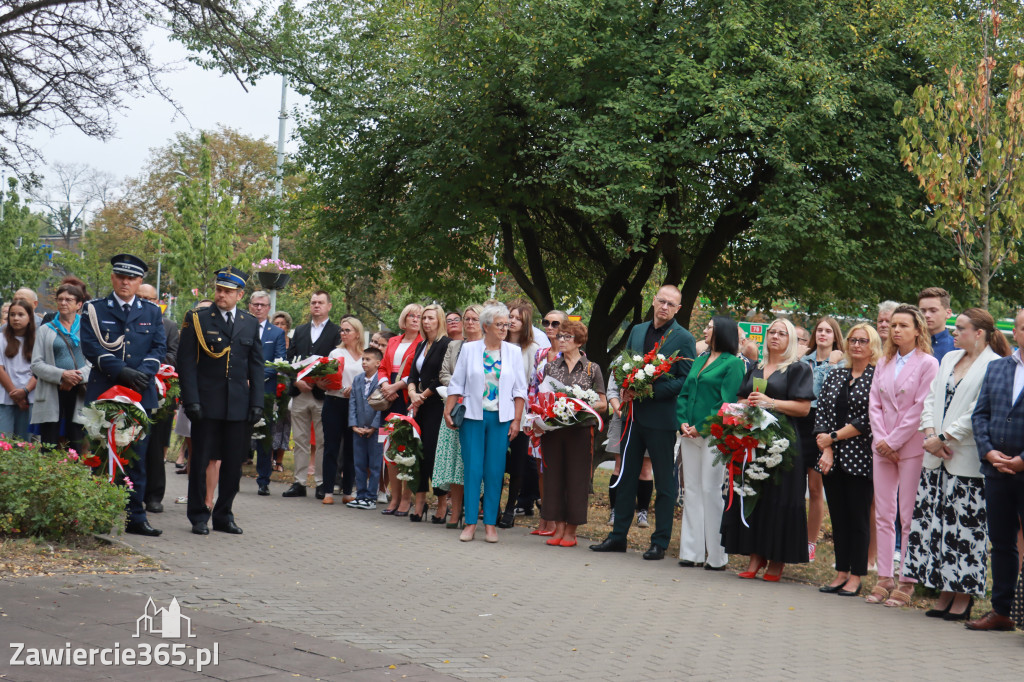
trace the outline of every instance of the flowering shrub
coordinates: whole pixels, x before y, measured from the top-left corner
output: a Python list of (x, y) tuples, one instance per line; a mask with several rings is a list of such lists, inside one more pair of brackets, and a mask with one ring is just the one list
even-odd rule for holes
[(123, 517), (128, 494), (127, 487), (109, 484), (105, 477), (92, 475), (88, 463), (73, 450), (64, 451), (36, 444), (0, 440), (0, 537), (38, 537), (55, 541), (79, 534), (106, 533), (123, 528)]

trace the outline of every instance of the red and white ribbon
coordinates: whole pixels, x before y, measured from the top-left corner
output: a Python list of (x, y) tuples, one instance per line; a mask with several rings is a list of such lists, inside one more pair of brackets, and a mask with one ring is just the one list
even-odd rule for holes
[(161, 364), (157, 373), (154, 377), (158, 392), (159, 397), (162, 399), (166, 397), (167, 393), (167, 380), (179, 378), (173, 366), (166, 364)]

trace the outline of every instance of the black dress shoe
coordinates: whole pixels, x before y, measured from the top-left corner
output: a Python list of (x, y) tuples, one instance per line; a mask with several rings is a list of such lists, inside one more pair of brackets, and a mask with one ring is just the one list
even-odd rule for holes
[(837, 585), (828, 585), (819, 587), (819, 593), (834, 594), (839, 592), (844, 588), (845, 583)]
[(222, 523), (213, 522), (213, 530), (230, 534), (237, 534), (239, 535), (243, 533), (242, 529), (236, 525), (233, 521)]
[(589, 549), (596, 552), (627, 552), (627, 544), (625, 540), (613, 540), (610, 538), (606, 538), (603, 542), (589, 546)]
[(161, 513), (164, 511), (164, 507), (160, 501), (146, 502), (146, 508), (147, 512), (154, 513)]
[(315, 491), (315, 498), (319, 500), (323, 500), (326, 495), (322, 485), (317, 485)]
[(266, 485), (260, 485), (258, 488), (258, 495), (263, 496), (269, 496), (270, 494), (269, 487)]
[(133, 521), (127, 523), (125, 529), (127, 533), (153, 537), (158, 536), (162, 534), (162, 530), (151, 527), (148, 521)]
[(716, 567), (706, 563), (704, 565), (704, 570), (711, 571), (725, 571), (727, 565), (718, 566)]
[(679, 566), (684, 567), (696, 567), (701, 565), (695, 562), (687, 560), (679, 560), (678, 562)]
[(289, 489), (282, 493), (282, 497), (305, 497), (307, 494), (305, 486), (295, 481)]
[(192, 533), (198, 535), (208, 535), (209, 531), (208, 526), (206, 522), (197, 522), (192, 525)]
[(652, 543), (649, 549), (642, 555), (644, 560), (662, 560), (665, 556), (665, 549), (657, 545)]

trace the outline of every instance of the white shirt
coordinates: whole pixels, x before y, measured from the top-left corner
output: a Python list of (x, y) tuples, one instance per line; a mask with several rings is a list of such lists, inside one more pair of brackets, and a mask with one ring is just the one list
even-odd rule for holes
[(318, 324), (311, 320), (310, 325), (310, 331), (311, 343), (316, 343), (321, 335), (328, 320), (326, 317), (324, 321)]
[[(6, 338), (0, 333), (0, 364), (7, 372), (15, 388), (26, 388), (32, 377), (31, 362), (25, 359), (21, 350), (12, 358), (8, 358), (5, 353), (7, 346)], [(12, 405), (15, 403), (6, 390), (0, 385), (0, 405)], [(34, 390), (28, 393), (28, 403), (34, 403)], [(16, 337), (20, 343), (24, 343), (24, 336)]]
[(1015, 404), (1022, 390), (1024, 390), (1024, 360), (1022, 360), (1021, 349), (1019, 348), (1010, 356), (1014, 359), (1015, 365), (1015, 370), (1011, 405)]
[(135, 300), (135, 295), (130, 300), (126, 301), (122, 299), (115, 293), (114, 295), (118, 302), (122, 310), (125, 304), (133, 307)]
[(228, 315), (230, 314), (231, 317), (230, 320), (232, 323), (237, 317), (237, 306), (233, 306), (230, 310), (220, 310), (223, 319), (227, 322), (229, 321)]
[(325, 394), (340, 398), (344, 397), (342, 392), (347, 389), (351, 389), (355, 377), (364, 373), (361, 364), (361, 352), (358, 356), (353, 354), (343, 347), (333, 349), (328, 357), (331, 359), (337, 359), (344, 364), (342, 371), (342, 389), (335, 391), (327, 391)]
[(906, 363), (916, 350), (916, 348), (905, 355), (901, 355), (897, 352), (896, 360), (894, 360), (894, 379), (897, 378), (904, 367)]

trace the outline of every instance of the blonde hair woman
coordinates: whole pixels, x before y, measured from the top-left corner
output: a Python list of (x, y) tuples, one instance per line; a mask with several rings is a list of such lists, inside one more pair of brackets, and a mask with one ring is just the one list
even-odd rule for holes
[(867, 572), (871, 534), (872, 474), (871, 429), (868, 415), (870, 391), (876, 364), (881, 355), (881, 341), (876, 331), (868, 324), (857, 324), (848, 331), (842, 366), (830, 372), (820, 390), (814, 430), (816, 437), (815, 448), (821, 452), (816, 464), (810, 462), (823, 479), (833, 530), (836, 576), (830, 584), (819, 588), (820, 592), (854, 597), (861, 591), (861, 579)]
[(352, 493), (355, 474), (352, 434), (348, 421), (352, 383), (357, 375), (362, 374), (361, 359), (363, 347), (364, 327), (356, 317), (348, 316), (339, 320), (340, 343), (328, 356), (332, 359), (336, 359), (343, 364), (341, 389), (325, 391), (322, 418), (324, 436), (323, 467), (325, 497), (322, 503), (326, 505), (334, 504), (334, 484), (337, 477), (339, 452), (342, 458), (341, 469), (342, 504), (350, 504), (356, 500)]
[[(723, 514), (722, 543), (727, 553), (749, 555), (748, 570), (739, 574), (741, 578), (753, 579), (763, 567), (768, 566), (764, 579), (773, 582), (780, 580), (785, 563), (806, 563), (808, 559), (805, 501), (806, 473), (800, 463), (800, 443), (791, 443), (789, 450), (798, 463), (788, 471), (782, 472), (778, 481), (764, 485), (746, 525), (742, 521), (741, 504), (735, 503)], [(743, 402), (763, 408), (779, 417), (792, 418), (807, 416), (814, 395), (812, 373), (807, 365), (797, 361), (803, 350), (799, 343), (793, 323), (781, 318), (773, 321), (767, 330), (764, 359), (758, 366), (748, 369), (737, 395)], [(763, 392), (754, 389), (754, 379), (766, 381)]]
[(915, 579), (904, 576), (897, 588), (893, 575), (893, 563), (887, 560), (895, 551), (895, 526), (898, 505), (902, 538), (899, 576), (903, 575), (911, 523), (924, 455), (924, 436), (921, 430), (921, 416), (940, 364), (931, 354), (930, 338), (923, 315), (916, 306), (900, 305), (893, 312), (883, 358), (879, 361), (871, 387), (869, 411), (873, 442), (873, 476), (878, 558), (878, 582), (866, 601), (873, 604), (884, 602), (887, 607), (909, 605)]
[[(410, 303), (404, 307), (398, 321), (399, 329), (404, 333), (393, 337), (388, 341), (383, 360), (378, 368), (379, 386), (383, 394), (393, 402), (385, 417), (391, 414), (406, 414), (409, 408), (406, 386), (411, 372), (413, 352), (422, 339), (420, 332), (421, 317), (423, 308), (420, 304)], [(397, 465), (387, 461), (387, 469), (392, 495), (389, 506), (380, 513), (385, 515), (408, 516), (412, 500), (412, 492), (397, 479)]]
[[(429, 489), (429, 482), (433, 477), (433, 470), (444, 408), (443, 400), (438, 391), (440, 385), (440, 373), (450, 339), (445, 335), (445, 312), (439, 305), (431, 304), (422, 309), (421, 328), (424, 339), (417, 346), (413, 357), (409, 383), (410, 406), (420, 427), (423, 450), (423, 459), (415, 493), (415, 509), (410, 516), (410, 521), (417, 522), (422, 521), (427, 509), (426, 493)], [(447, 512), (447, 491), (435, 487), (434, 491), (437, 501), (437, 512), (431, 520), (436, 524), (444, 523)]]

